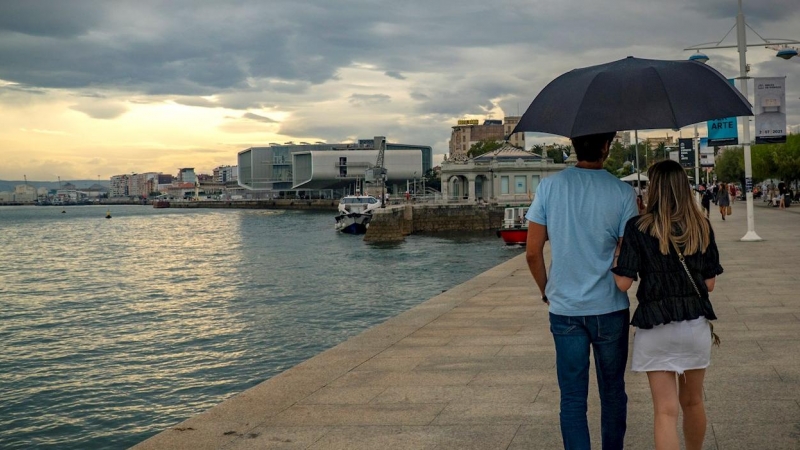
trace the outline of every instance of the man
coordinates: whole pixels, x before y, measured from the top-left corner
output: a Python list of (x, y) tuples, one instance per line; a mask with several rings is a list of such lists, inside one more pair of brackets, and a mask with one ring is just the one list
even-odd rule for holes
[[(531, 272), (542, 294), (542, 300), (549, 305), (551, 331), (555, 341), (557, 375), (561, 396), (560, 413), (561, 431), (565, 449), (590, 449), (587, 415), (590, 347), (594, 354), (601, 405), (601, 429), (603, 450), (622, 449), (626, 427), (627, 401), (624, 378), (628, 352), (630, 311), (627, 295), (616, 288), (611, 269), (627, 220), (637, 214), (636, 197), (632, 187), (622, 182), (602, 168), (615, 132), (572, 138), (578, 164), (541, 181), (532, 204), (526, 217), (529, 221), (526, 258)], [(551, 249), (551, 263), (549, 277), (546, 270), (543, 249), (549, 238)]]

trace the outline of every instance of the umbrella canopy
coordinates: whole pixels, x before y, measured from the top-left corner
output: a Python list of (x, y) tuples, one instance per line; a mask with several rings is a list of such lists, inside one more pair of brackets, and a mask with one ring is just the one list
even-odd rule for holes
[(630, 57), (614, 62), (573, 70), (560, 76), (547, 85), (531, 103), (512, 133), (527, 131), (548, 133), (570, 137), (625, 130), (678, 129), (684, 126), (712, 119), (752, 115), (750, 103), (721, 74), (711, 67), (695, 61), (678, 61), (652, 60)]
[(629, 175), (619, 179), (625, 182), (642, 180), (640, 181), (649, 181), (648, 177), (645, 174), (641, 173), (639, 174), (636, 173)]

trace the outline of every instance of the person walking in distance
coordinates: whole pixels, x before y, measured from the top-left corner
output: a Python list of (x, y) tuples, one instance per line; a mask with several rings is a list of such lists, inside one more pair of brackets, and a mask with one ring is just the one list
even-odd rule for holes
[(705, 212), (706, 217), (709, 218), (710, 216), (710, 205), (713, 198), (713, 194), (710, 189), (706, 188), (701, 194), (702, 195), (701, 200), (701, 204)]
[(683, 413), (683, 427), (686, 450), (702, 450), (707, 425), (703, 397), (704, 370), (709, 366), (712, 342), (718, 340), (709, 321), (717, 319), (708, 295), (715, 287), (715, 277), (723, 272), (711, 224), (696, 205), (685, 172), (678, 162), (666, 160), (652, 166), (648, 174), (652, 186), (645, 213), (629, 220), (626, 226), (618, 258), (612, 270), (618, 288), (623, 292), (629, 289), (636, 278), (640, 279), (636, 295), (639, 304), (633, 315), (632, 324), (636, 329), (633, 345), (632, 371), (647, 373), (654, 406), (654, 437), (656, 450), (680, 450), (677, 422), (680, 408)]
[(725, 220), (727, 213), (727, 209), (730, 205), (730, 196), (727, 183), (722, 183), (717, 193), (717, 203), (723, 221)]
[[(526, 217), (529, 221), (526, 256), (527, 263), (544, 301), (549, 307), (550, 328), (555, 344), (557, 377), (560, 390), (560, 426), (565, 449), (585, 450), (591, 447), (587, 415), (587, 400), (589, 387), (590, 353), (594, 354), (595, 366), (601, 405), (601, 433), (603, 450), (622, 450), (626, 428), (627, 406), (624, 377), (627, 360), (629, 336), (629, 301), (627, 295), (616, 288), (610, 269), (625, 223), (637, 213), (636, 195), (632, 188), (603, 169), (615, 132), (571, 138), (578, 160), (577, 164), (541, 181)], [(548, 275), (544, 256), (544, 245), (549, 238), (551, 251), (551, 264)]]

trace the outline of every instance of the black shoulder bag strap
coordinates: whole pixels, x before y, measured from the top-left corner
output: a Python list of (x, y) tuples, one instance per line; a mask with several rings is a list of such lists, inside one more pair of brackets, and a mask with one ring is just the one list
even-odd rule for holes
[[(685, 258), (681, 251), (672, 237), (670, 237), (670, 241), (678, 256), (678, 258), (686, 273), (688, 278), (692, 285), (699, 298), (703, 301), (703, 297), (691, 274), (691, 273), (686, 263)], [(708, 323), (710, 328), (711, 334), (712, 344), (716, 346), (720, 346), (720, 339), (718, 335), (714, 332), (714, 328), (713, 324), (709, 319)]]

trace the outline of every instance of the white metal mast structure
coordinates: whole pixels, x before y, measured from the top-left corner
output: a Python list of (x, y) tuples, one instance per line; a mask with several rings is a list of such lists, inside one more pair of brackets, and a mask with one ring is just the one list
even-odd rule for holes
[[(789, 44), (800, 44), (800, 41), (778, 38), (765, 39), (745, 22), (745, 18), (742, 7), (742, 0), (738, 0), (738, 12), (735, 24), (720, 41), (701, 44), (685, 48), (686, 51), (695, 50), (699, 53), (689, 58), (704, 63), (709, 59), (706, 55), (699, 52), (699, 50), (732, 48), (736, 48), (739, 54), (739, 71), (740, 90), (744, 97), (748, 99), (748, 75), (749, 67), (746, 61), (746, 55), (747, 47), (763, 47), (770, 48), (777, 47), (781, 49), (776, 56), (786, 59), (796, 56), (797, 52), (792, 50)], [(742, 135), (743, 139), (745, 174), (745, 185), (747, 212), (747, 233), (740, 239), (744, 241), (762, 241), (755, 231), (752, 188), (752, 169), (750, 133), (750, 117), (746, 115), (743, 119)], [(762, 41), (761, 43), (747, 44), (746, 33), (747, 28), (754, 32)], [(737, 40), (736, 45), (720, 45), (735, 27)]]

